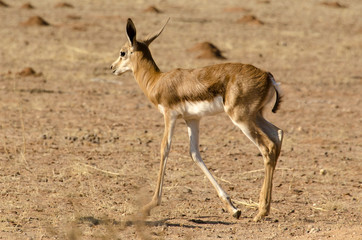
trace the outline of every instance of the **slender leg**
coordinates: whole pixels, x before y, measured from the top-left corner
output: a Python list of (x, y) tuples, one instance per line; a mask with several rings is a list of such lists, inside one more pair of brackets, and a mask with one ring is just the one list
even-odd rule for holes
[(174, 129), (176, 121), (176, 117), (171, 117), (169, 114), (165, 113), (164, 115), (165, 125), (165, 129), (161, 145), (161, 157), (160, 166), (157, 183), (156, 189), (154, 193), (153, 197), (150, 203), (149, 203), (143, 207), (142, 211), (144, 215), (149, 216), (150, 214), (151, 209), (155, 207), (160, 205), (161, 202), (162, 190), (163, 183), (165, 170), (168, 156), (171, 146), (171, 142)]
[(190, 154), (192, 158), (205, 174), (216, 190), (219, 196), (230, 213), (232, 213), (235, 218), (239, 218), (241, 213), (241, 211), (236, 208), (232, 203), (230, 198), (217, 182), (207, 168), (202, 159), (199, 150), (199, 124), (200, 120), (198, 119), (194, 119), (192, 120), (187, 120), (186, 123), (188, 127), (188, 132), (190, 140)]
[(283, 135), (283, 131), (279, 129), (272, 124), (266, 120), (261, 116), (261, 115), (257, 117), (256, 125), (261, 129), (263, 133), (259, 140), (262, 146), (258, 147), (263, 155), (265, 171), (265, 176), (262, 188), (260, 193), (259, 204), (259, 211), (257, 215), (254, 219), (254, 221), (259, 221), (266, 216), (269, 215), (271, 203), (272, 194), (273, 178), (274, 172), (280, 152), (282, 143)]
[(265, 176), (262, 188), (260, 193), (259, 204), (259, 211), (257, 215), (254, 219), (255, 222), (260, 220), (269, 214), (272, 194), (272, 182), (275, 168), (280, 152), (283, 136), (283, 132), (279, 129), (267, 121), (259, 114), (254, 121), (250, 121), (246, 123), (241, 122), (233, 121), (243, 132), (259, 149), (262, 155), (264, 160), (265, 172)]

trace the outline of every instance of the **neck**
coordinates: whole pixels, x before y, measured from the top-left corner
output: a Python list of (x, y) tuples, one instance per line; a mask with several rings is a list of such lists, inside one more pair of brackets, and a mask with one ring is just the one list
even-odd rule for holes
[(134, 76), (137, 82), (144, 93), (148, 98), (150, 91), (154, 85), (157, 81), (161, 73), (161, 72), (157, 65), (154, 61), (151, 55), (152, 54), (146, 55), (145, 55), (141, 52), (134, 52), (136, 60), (136, 64), (134, 64), (133, 70)]

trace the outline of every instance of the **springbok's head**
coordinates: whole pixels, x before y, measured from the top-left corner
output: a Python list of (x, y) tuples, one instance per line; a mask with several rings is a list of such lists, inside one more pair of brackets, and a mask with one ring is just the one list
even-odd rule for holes
[(119, 53), (119, 56), (116, 61), (112, 63), (111, 68), (114, 75), (120, 75), (128, 71), (133, 71), (141, 57), (151, 57), (151, 55), (148, 47), (162, 32), (167, 23), (168, 23), (169, 19), (167, 21), (161, 29), (155, 33), (147, 36), (145, 40), (141, 40), (139, 42), (136, 38), (136, 28), (132, 20), (129, 18), (127, 21), (126, 30), (126, 34), (128, 41), (124, 44)]

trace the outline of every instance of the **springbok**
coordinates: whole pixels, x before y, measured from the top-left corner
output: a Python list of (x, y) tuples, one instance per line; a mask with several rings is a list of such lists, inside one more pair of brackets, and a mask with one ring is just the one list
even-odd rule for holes
[(161, 145), (161, 160), (156, 189), (151, 202), (144, 206), (141, 211), (145, 216), (149, 215), (152, 208), (160, 206), (165, 169), (175, 125), (177, 119), (183, 118), (187, 124), (190, 143), (190, 153), (191, 157), (201, 169), (214, 187), (225, 206), (234, 218), (240, 218), (241, 211), (234, 206), (230, 198), (217, 182), (205, 165), (200, 155), (199, 146), (199, 127), (200, 119), (204, 116), (225, 112), (231, 120), (259, 149), (264, 159), (265, 171), (265, 179), (261, 190), (259, 202), (259, 211), (253, 221), (258, 221), (269, 214), (271, 201), (273, 173), (281, 150), (283, 131), (264, 119), (262, 113), (264, 107), (277, 95), (272, 112), (277, 112), (281, 98), (279, 88), (271, 73), (259, 69), (251, 65), (238, 63), (231, 63), (219, 64), (196, 69), (175, 69), (169, 72), (161, 72), (152, 57), (149, 46), (162, 32), (168, 21), (164, 25), (161, 29), (154, 34), (149, 35), (145, 40), (136, 40), (136, 29), (132, 20), (128, 19), (126, 26), (126, 33), (128, 41), (122, 47), (118, 58), (111, 66), (114, 75), (119, 75), (128, 71), (132, 71), (135, 79), (146, 96), (159, 110), (164, 116), (165, 129)]

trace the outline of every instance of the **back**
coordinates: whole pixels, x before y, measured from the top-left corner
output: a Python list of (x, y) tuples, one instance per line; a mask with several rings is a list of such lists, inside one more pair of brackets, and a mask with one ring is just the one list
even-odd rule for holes
[(163, 73), (153, 89), (157, 89), (150, 97), (151, 101), (158, 105), (160, 104), (166, 107), (171, 107), (186, 102), (214, 101), (215, 97), (220, 96), (225, 104), (227, 96), (226, 92), (228, 89), (233, 90), (233, 88), (243, 88), (243, 92), (247, 92), (251, 89), (255, 89), (258, 85), (265, 85), (265, 81), (267, 78), (267, 73), (251, 65), (236, 63), (226, 63), (194, 69), (176, 69), (166, 73)]

